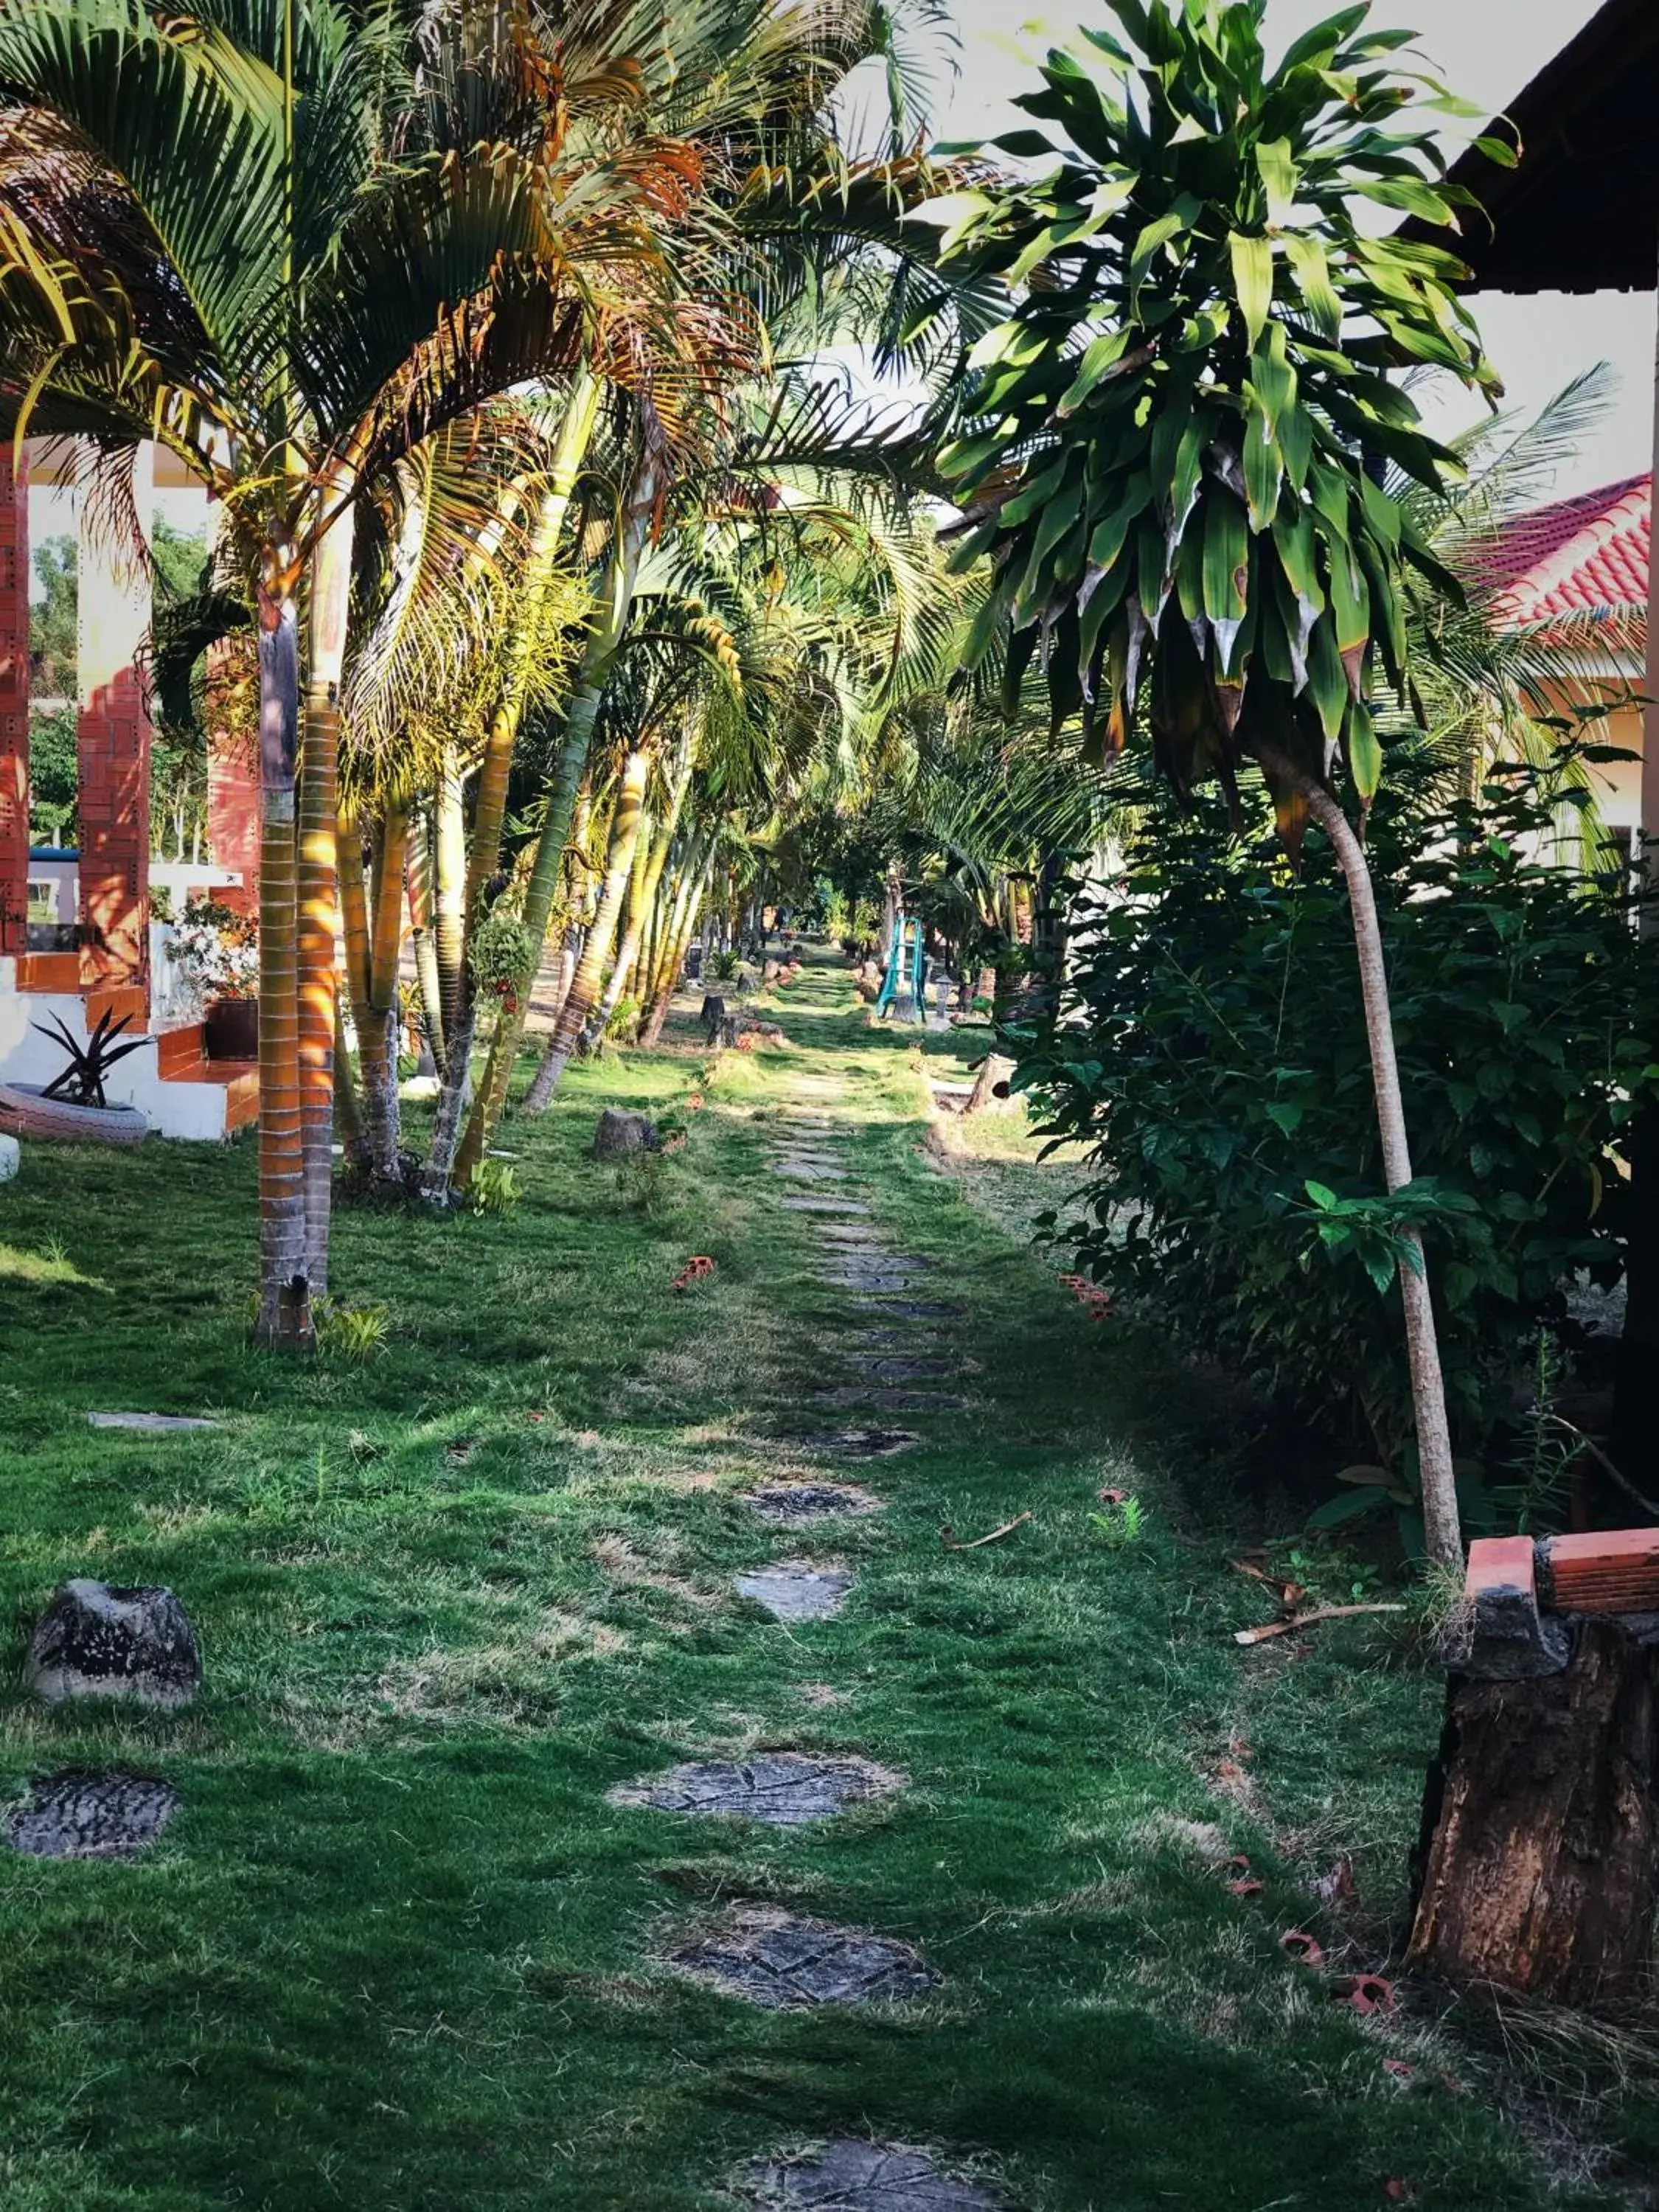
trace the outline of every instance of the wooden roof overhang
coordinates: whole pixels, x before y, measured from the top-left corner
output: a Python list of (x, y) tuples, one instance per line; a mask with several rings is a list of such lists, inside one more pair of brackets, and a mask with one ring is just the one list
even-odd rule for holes
[[(1475, 195), (1486, 216), (1466, 211), (1453, 248), (1474, 271), (1470, 289), (1514, 293), (1653, 290), (1659, 281), (1659, 0), (1605, 0), (1605, 4), (1517, 96), (1492, 133), (1521, 140), (1522, 161), (1510, 171), (1472, 148), (1454, 167), (1451, 176)], [(1403, 227), (1407, 236), (1445, 246), (1446, 232), (1416, 220)]]

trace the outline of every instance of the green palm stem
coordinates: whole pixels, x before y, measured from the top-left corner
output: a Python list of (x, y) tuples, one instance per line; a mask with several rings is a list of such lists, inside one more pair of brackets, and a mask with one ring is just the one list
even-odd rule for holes
[(591, 631), (549, 783), (543, 825), (526, 893), (524, 922), (532, 951), (517, 980), (514, 1002), (506, 1002), (499, 1013), (487, 1065), (454, 1165), (454, 1180), (465, 1187), (501, 1118), (522, 1037), (530, 992), (542, 958), (550, 921), (562, 877), (565, 851), (603, 696), (629, 620), (638, 569), (654, 514), (661, 478), (659, 463), (648, 453), (638, 467), (608, 569), (598, 617)]
[(660, 931), (660, 888), (692, 773), (694, 741), (691, 721), (688, 715), (669, 775), (666, 800), (661, 820), (650, 840), (637, 907), (629, 921), (630, 941), (627, 941), (617, 963), (622, 979), (616, 995), (630, 992), (643, 1009), (653, 972), (653, 956)]
[(613, 820), (603, 890), (568, 991), (543, 1060), (525, 1100), (526, 1112), (542, 1113), (550, 1101), (599, 993), (627, 899), (643, 812), (643, 801), (651, 769), (651, 755), (641, 747), (629, 753), (624, 763)]
[(342, 1135), (345, 1157), (352, 1164), (362, 1165), (366, 1158), (366, 1137), (361, 1102), (357, 1092), (346, 1035), (343, 1007), (337, 980), (334, 1004), (333, 1079), (335, 1120)]
[(449, 1063), (443, 1015), (436, 947), (433, 933), (431, 846), (429, 821), (418, 816), (412, 827), (406, 862), (406, 888), (416, 976), (427, 1036), (441, 1077), (446, 1076)]
[(665, 935), (665, 951), (654, 983), (653, 1000), (641, 1033), (641, 1042), (648, 1046), (659, 1042), (666, 1020), (679, 974), (713, 881), (715, 866), (714, 832), (707, 833), (705, 855), (694, 841)]
[(433, 818), (434, 939), (442, 1026), (447, 1036), (456, 1034), (462, 1008), (465, 954), (466, 847), (462, 776), (459, 750), (453, 740), (445, 743), (434, 793)]
[(589, 1042), (603, 1035), (620, 1002), (636, 958), (646, 916), (646, 886), (655, 837), (655, 824), (648, 809), (642, 811), (637, 830), (620, 926), (620, 933), (604, 986), (586, 1022), (584, 1034)]

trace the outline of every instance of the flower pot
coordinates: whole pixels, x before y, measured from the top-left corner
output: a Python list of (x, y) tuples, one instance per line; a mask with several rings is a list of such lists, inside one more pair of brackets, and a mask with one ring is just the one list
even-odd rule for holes
[(258, 1058), (258, 1003), (256, 998), (232, 998), (212, 1000), (206, 1007), (204, 1025), (206, 1059), (210, 1060), (252, 1062)]
[(43, 1097), (40, 1085), (0, 1084), (0, 1128), (11, 1134), (28, 1135), (46, 1139), (125, 1145), (137, 1142), (147, 1133), (149, 1124), (143, 1112), (129, 1105), (92, 1107)]

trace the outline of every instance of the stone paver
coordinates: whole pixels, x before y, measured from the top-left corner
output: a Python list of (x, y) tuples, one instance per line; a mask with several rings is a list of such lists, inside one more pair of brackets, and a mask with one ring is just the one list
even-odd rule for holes
[(822, 1394), (819, 1402), (837, 1406), (864, 1407), (886, 1412), (915, 1414), (932, 1412), (948, 1413), (968, 1409), (975, 1401), (963, 1395), (867, 1382), (837, 1386)]
[(902, 1942), (760, 1906), (739, 1907), (719, 1926), (686, 1939), (668, 1954), (679, 1968), (768, 2010), (793, 2010), (827, 2005), (864, 2005), (912, 2000), (926, 1994), (934, 1980), (915, 1952)]
[(868, 1459), (892, 1456), (915, 1447), (922, 1439), (912, 1431), (860, 1426), (826, 1431), (787, 1431), (787, 1440), (803, 1449), (847, 1459)]
[(854, 1580), (851, 1571), (804, 1560), (786, 1560), (733, 1578), (738, 1593), (763, 1605), (779, 1620), (797, 1621), (835, 1617), (842, 1611)]
[(686, 1762), (659, 1776), (622, 1785), (609, 1793), (612, 1803), (696, 1817), (733, 1816), (773, 1826), (803, 1826), (833, 1818), (851, 1805), (885, 1795), (900, 1786), (900, 1777), (863, 1760), (787, 1752), (759, 1753), (748, 1760), (715, 1759)]
[(849, 1179), (844, 1170), (781, 1156), (772, 1165), (772, 1173), (786, 1179), (807, 1182), (843, 1182)]
[(746, 1503), (763, 1519), (785, 1526), (805, 1525), (817, 1520), (842, 1516), (861, 1516), (881, 1510), (881, 1502), (860, 1485), (828, 1482), (799, 1481), (764, 1485), (748, 1495)]
[(822, 2212), (1001, 2212), (1006, 2201), (980, 2185), (953, 2179), (925, 2152), (851, 2139), (832, 2142), (809, 2157), (769, 2163), (750, 2172), (744, 2184), (750, 2202), (763, 2207), (816, 2206)]
[(870, 1352), (843, 1355), (845, 1365), (884, 1382), (901, 1382), (957, 1376), (968, 1370), (969, 1362), (945, 1356), (908, 1357), (888, 1352)]
[(129, 1774), (68, 1771), (33, 1782), (23, 1801), (0, 1816), (0, 1832), (14, 1850), (27, 1856), (55, 1858), (131, 1856), (155, 1841), (178, 1808), (177, 1792), (160, 1779)]
[(959, 1318), (966, 1313), (967, 1308), (961, 1301), (936, 1299), (927, 1300), (889, 1297), (867, 1300), (868, 1310), (895, 1316), (936, 1319)]
[(137, 1411), (88, 1412), (88, 1423), (95, 1429), (137, 1431), (146, 1433), (179, 1433), (216, 1430), (222, 1425), (218, 1421), (206, 1418), (166, 1415)]
[(870, 1218), (872, 1211), (868, 1206), (841, 1197), (818, 1196), (790, 1194), (782, 1196), (778, 1202), (786, 1209), (811, 1214), (833, 1214), (846, 1217)]

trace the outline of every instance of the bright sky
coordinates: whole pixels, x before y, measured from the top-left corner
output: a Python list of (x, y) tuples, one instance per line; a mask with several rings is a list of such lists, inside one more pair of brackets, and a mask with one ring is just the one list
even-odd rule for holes
[[(1506, 405), (1530, 414), (1582, 371), (1605, 359), (1619, 371), (1620, 388), (1605, 422), (1556, 487), (1563, 495), (1644, 471), (1650, 465), (1656, 301), (1648, 295), (1479, 296), (1474, 303), (1486, 344), (1507, 384)], [(1377, 0), (1373, 19), (1381, 27), (1426, 26), (1421, 48), (1454, 91), (1497, 113), (1596, 11), (1601, 0)], [(1105, 7), (1068, 0), (1037, 16), (1036, 32), (1018, 30), (1027, 19), (1018, 0), (951, 0), (962, 37), (961, 75), (939, 117), (939, 136), (948, 139), (986, 137), (1018, 125), (1023, 118), (1006, 102), (1032, 78), (1046, 46), (1073, 37), (1079, 21), (1110, 25)], [(1268, 22), (1280, 46), (1333, 11), (1337, 0), (1269, 0)], [(1460, 427), (1472, 417), (1465, 398), (1439, 428)]]

